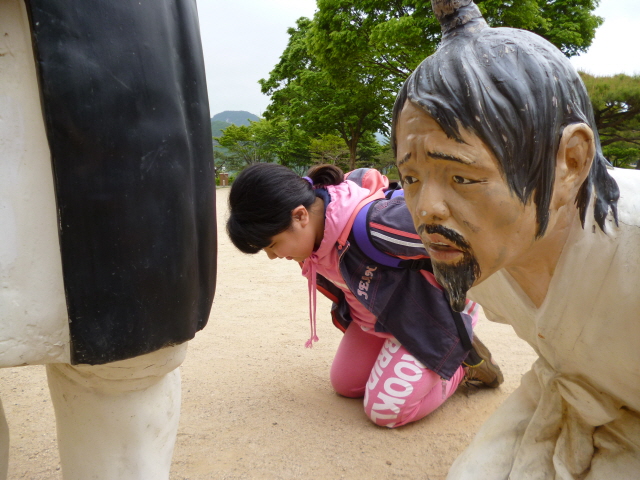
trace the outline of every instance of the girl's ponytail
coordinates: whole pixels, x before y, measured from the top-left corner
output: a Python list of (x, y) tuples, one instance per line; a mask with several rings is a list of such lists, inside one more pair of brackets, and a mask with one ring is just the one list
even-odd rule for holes
[(321, 187), (331, 185), (338, 185), (344, 181), (344, 175), (341, 169), (332, 164), (323, 164), (321, 165), (313, 166), (308, 170), (307, 175), (313, 182), (314, 187)]

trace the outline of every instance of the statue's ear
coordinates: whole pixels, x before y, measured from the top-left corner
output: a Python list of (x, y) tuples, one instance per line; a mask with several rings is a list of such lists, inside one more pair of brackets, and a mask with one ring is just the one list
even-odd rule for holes
[(595, 154), (595, 139), (592, 129), (584, 123), (570, 124), (563, 131), (558, 148), (554, 187), (554, 200), (563, 203), (572, 202), (576, 197), (580, 187), (588, 176)]

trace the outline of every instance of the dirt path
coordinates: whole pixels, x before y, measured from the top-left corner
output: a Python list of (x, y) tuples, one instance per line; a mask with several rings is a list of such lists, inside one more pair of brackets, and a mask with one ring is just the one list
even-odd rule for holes
[[(247, 256), (235, 250), (224, 233), (228, 189), (218, 189), (219, 233), (219, 268), (218, 287), (209, 325), (190, 343), (187, 359), (182, 367), (183, 405), (171, 476), (171, 480), (310, 479), (384, 479), (439, 480), (444, 478), (450, 464), (469, 442), (481, 424), (519, 383), (520, 378), (536, 357), (533, 351), (515, 335), (510, 327), (481, 320), (477, 331), (499, 362), (505, 375), (505, 384), (497, 390), (458, 390), (444, 406), (422, 421), (394, 430), (374, 426), (365, 418), (360, 401), (341, 398), (332, 392), (328, 379), (330, 364), (342, 334), (331, 325), (328, 300), (318, 297), (318, 334), (321, 340), (311, 350), (303, 347), (308, 336), (307, 287), (296, 264), (284, 261), (269, 261), (265, 255)], [(0, 369), (0, 393), (11, 432), (9, 479), (52, 480), (61, 478), (56, 442), (54, 417), (43, 366)]]

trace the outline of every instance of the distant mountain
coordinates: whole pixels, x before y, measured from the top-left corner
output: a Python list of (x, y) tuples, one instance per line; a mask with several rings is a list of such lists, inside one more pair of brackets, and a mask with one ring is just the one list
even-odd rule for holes
[(224, 111), (213, 116), (211, 119), (212, 137), (219, 137), (222, 135), (222, 131), (230, 125), (249, 125), (249, 121), (258, 121), (259, 117), (247, 111)]
[(211, 121), (221, 121), (240, 126), (241, 125), (249, 125), (249, 121), (258, 121), (259, 117), (249, 112), (245, 111), (224, 111), (217, 114), (212, 117)]

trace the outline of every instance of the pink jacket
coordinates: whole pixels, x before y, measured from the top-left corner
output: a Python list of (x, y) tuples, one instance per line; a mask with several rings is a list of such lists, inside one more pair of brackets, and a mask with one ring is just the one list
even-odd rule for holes
[(325, 217), (324, 236), (319, 248), (308, 258), (303, 263), (302, 275), (308, 279), (309, 287), (310, 314), (311, 326), (311, 337), (306, 346), (311, 346), (313, 341), (317, 341), (315, 313), (316, 295), (316, 273), (321, 274), (344, 292), (353, 320), (362, 327), (381, 337), (390, 337), (390, 334), (374, 332), (373, 328), (377, 318), (360, 303), (348, 288), (340, 272), (338, 254), (335, 247), (338, 242), (344, 242), (347, 236), (342, 233), (348, 234), (351, 228), (350, 219), (363, 200), (372, 197), (370, 191), (348, 180), (338, 185), (325, 187), (331, 197), (331, 201), (326, 209)]

